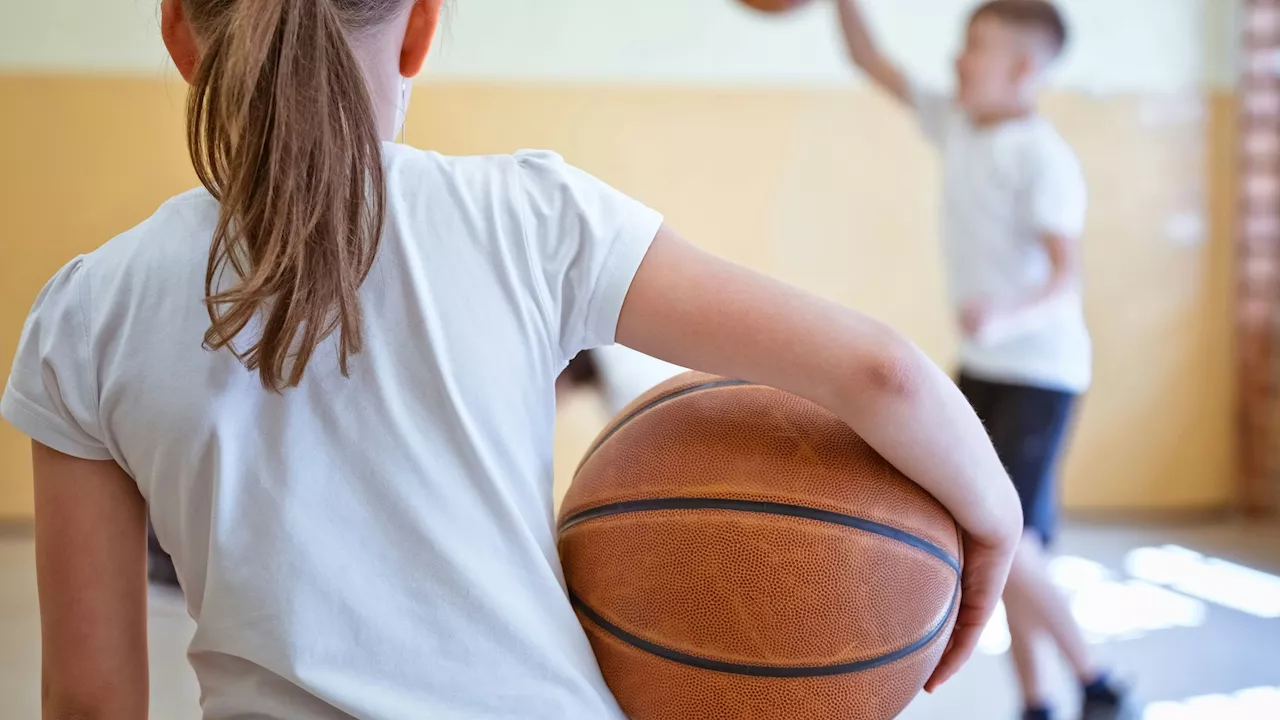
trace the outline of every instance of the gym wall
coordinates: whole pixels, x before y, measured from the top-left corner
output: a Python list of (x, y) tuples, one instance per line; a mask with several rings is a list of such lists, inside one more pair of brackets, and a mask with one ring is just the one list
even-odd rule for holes
[[(827, 1), (789, 18), (760, 18), (724, 0), (451, 0), (450, 18), (408, 118), (408, 141), (448, 153), (506, 152), (521, 147), (548, 147), (667, 213), (670, 222), (709, 249), (879, 316), (907, 332), (944, 366), (953, 358), (955, 340), (945, 303), (937, 236), (937, 163), (905, 113), (858, 81), (841, 55)], [(1081, 154), (1094, 196), (1086, 242), (1087, 302), (1098, 351), (1096, 387), (1088, 399), (1064, 478), (1066, 501), (1075, 509), (1176, 510), (1220, 507), (1232, 501), (1231, 196), (1234, 122), (1232, 0), (1062, 0), (1079, 37), (1045, 97), (1045, 109)], [(196, 184), (183, 147), (183, 87), (170, 73), (156, 33), (157, 0), (46, 0), (7, 4), (0, 30), (0, 370), (7, 371), (30, 301), (57, 267), (142, 220), (163, 200)], [(967, 0), (871, 0), (867, 6), (887, 48), (926, 83), (946, 84)], [(0, 519), (28, 518), (32, 507), (27, 442), (6, 426), (0, 429)], [(589, 439), (599, 418), (584, 410), (565, 419), (558, 448), (562, 468)]]

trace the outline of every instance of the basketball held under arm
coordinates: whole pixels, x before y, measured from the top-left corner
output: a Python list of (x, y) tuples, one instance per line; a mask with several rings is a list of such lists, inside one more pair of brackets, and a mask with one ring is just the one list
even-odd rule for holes
[(1020, 503), (983, 427), (953, 382), (911, 343), (878, 321), (707, 255), (664, 227), (658, 234), (637, 273), (622, 308), (617, 331), (619, 343), (684, 367), (775, 387), (813, 401), (837, 415), (888, 461), (941, 502), (966, 532), (961, 606), (951, 644), (925, 690), (931, 691), (951, 677), (970, 657), (1000, 598), (1022, 526)]
[(146, 568), (146, 506), (133, 481), (115, 462), (86, 460), (66, 455), (33, 441), (33, 461), (35, 473), (36, 553), (43, 647), (43, 717), (47, 720), (90, 718), (97, 720), (144, 720), (148, 713), (147, 599)]

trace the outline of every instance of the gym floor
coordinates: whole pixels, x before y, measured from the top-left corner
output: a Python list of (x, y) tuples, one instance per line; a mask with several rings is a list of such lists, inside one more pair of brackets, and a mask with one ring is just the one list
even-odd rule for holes
[[(1060, 584), (1072, 595), (1075, 613), (1097, 641), (1099, 655), (1123, 677), (1135, 679), (1146, 706), (1146, 720), (1256, 720), (1280, 718), (1280, 526), (1236, 524), (1140, 528), (1077, 524), (1065, 533), (1053, 571)], [(19, 534), (0, 535), (0, 720), (34, 720), (39, 718), (39, 629), (32, 540)], [(987, 720), (1017, 717), (1016, 691), (1003, 650), (1007, 641), (995, 626), (984, 639), (984, 648), (962, 675), (933, 697), (923, 696), (901, 717), (910, 720), (935, 718)], [(193, 627), (178, 593), (154, 589), (151, 610), (152, 717), (173, 720), (198, 720), (198, 688), (183, 655)], [(1074, 706), (1069, 677), (1054, 678), (1060, 706)]]

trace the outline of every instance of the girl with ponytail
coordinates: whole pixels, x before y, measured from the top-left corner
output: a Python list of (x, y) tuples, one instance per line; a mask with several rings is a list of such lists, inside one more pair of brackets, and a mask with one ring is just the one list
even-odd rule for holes
[(197, 628), (189, 649), (207, 719), (338, 720), (468, 719), (622, 720), (563, 588), (553, 534), (551, 461), (555, 378), (578, 352), (618, 342), (681, 366), (780, 387), (828, 407), (949, 508), (967, 532), (964, 610), (934, 686), (965, 661), (999, 596), (1021, 524), (1018, 501), (980, 423), (948, 378), (900, 335), (859, 313), (828, 303), (705, 254), (665, 226), (659, 214), (545, 151), (455, 159), (393, 143), (405, 116), (408, 82), (423, 69), (443, 0), (162, 0), (162, 35), (178, 70), (190, 84), (187, 118), (190, 155), (202, 187), (170, 199), (149, 219), (60, 269), (34, 302), (0, 406), (3, 417), (32, 438), (42, 631), (45, 719), (141, 720), (147, 717), (146, 557), (148, 516), (172, 561)]

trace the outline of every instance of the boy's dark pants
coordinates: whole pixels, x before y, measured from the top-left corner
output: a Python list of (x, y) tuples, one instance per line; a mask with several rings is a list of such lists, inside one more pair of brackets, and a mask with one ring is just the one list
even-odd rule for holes
[(1037, 533), (1045, 545), (1049, 545), (1055, 537), (1058, 520), (1058, 502), (1055, 476), (1059, 458), (1067, 436), (1078, 395), (1069, 392), (980, 379), (962, 371), (958, 383), (961, 390), (985, 425), (998, 455), (1009, 474), (1021, 500), (1025, 527)]

